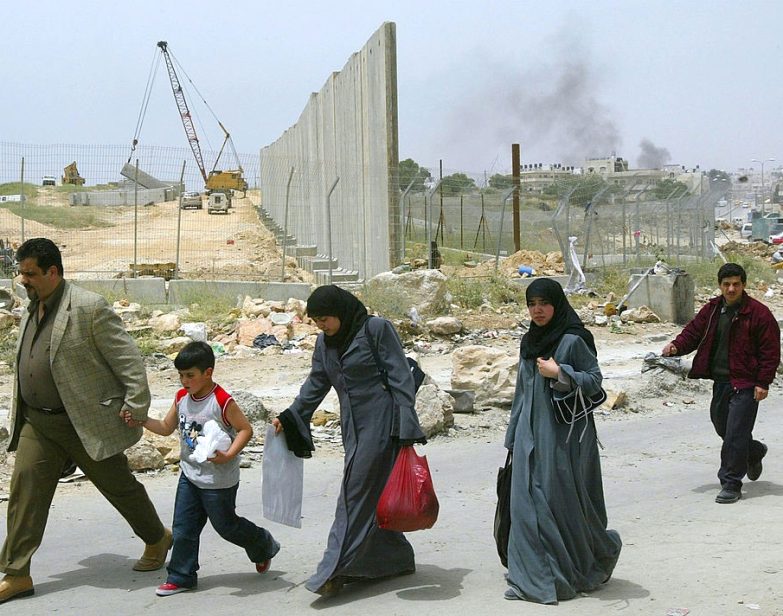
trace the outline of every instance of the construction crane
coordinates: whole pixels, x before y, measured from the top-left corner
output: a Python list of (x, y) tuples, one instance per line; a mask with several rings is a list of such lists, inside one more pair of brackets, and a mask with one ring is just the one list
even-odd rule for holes
[[(222, 192), (230, 194), (231, 190), (245, 192), (248, 186), (244, 176), (244, 171), (240, 162), (230, 134), (223, 125), (203, 98), (202, 100), (214, 117), (224, 134), (224, 140), (211, 171), (207, 174), (199, 141), (190, 111), (166, 41), (161, 41), (156, 44), (160, 49), (166, 65), (171, 87), (188, 142), (199, 170), (202, 176), (207, 193), (214, 192)], [(138, 138), (151, 91), (151, 84), (154, 78), (151, 74), (148, 83), (148, 87), (142, 106), (136, 134), (132, 142), (131, 156), (138, 142)], [(227, 144), (230, 148), (236, 161), (237, 169), (231, 170), (218, 170), (217, 167)]]

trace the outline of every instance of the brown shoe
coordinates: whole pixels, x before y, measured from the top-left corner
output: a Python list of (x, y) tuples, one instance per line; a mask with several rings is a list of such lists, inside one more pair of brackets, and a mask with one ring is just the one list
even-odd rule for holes
[(152, 571), (160, 569), (165, 563), (168, 552), (172, 545), (173, 539), (172, 533), (170, 529), (166, 528), (162, 539), (156, 543), (152, 544), (146, 544), (144, 552), (142, 556), (133, 566), (133, 570), (138, 571)]
[(34, 591), (33, 583), (30, 576), (23, 576), (5, 575), (0, 582), (0, 604), (13, 599), (33, 595)]

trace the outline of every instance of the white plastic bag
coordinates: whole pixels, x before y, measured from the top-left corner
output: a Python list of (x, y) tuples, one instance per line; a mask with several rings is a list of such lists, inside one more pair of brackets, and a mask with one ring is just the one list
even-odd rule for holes
[(275, 434), (274, 426), (270, 424), (267, 428), (265, 440), (262, 467), (262, 498), (263, 516), (268, 520), (296, 528), (301, 528), (301, 514), (303, 495), (303, 459), (296, 456), (288, 449), (284, 433)]
[(205, 462), (208, 458), (213, 457), (216, 451), (225, 451), (229, 449), (231, 445), (231, 438), (219, 425), (215, 420), (209, 420), (204, 423), (202, 434), (198, 436), (195, 449), (191, 455), (194, 460), (199, 463)]

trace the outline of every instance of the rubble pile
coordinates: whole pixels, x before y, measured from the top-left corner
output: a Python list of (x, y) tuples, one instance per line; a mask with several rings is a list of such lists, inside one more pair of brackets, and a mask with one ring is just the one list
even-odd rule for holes
[[(504, 275), (510, 277), (519, 277), (519, 266), (526, 266), (532, 268), (537, 276), (551, 276), (564, 275), (564, 266), (562, 254), (558, 251), (550, 252), (545, 254), (539, 251), (531, 250), (520, 250), (502, 259), (499, 265), (499, 271)], [(490, 274), (494, 271), (495, 265), (494, 259), (480, 264), (473, 270), (468, 270), (470, 275)]]
[(749, 256), (766, 259), (778, 250), (779, 246), (771, 245), (761, 241), (747, 242), (729, 241), (719, 247), (724, 254), (730, 253)]

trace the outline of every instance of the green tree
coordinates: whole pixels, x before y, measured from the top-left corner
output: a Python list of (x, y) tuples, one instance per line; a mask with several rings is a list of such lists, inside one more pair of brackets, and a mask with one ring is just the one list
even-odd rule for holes
[[(589, 202), (601, 191), (607, 188), (607, 182), (600, 175), (595, 174), (575, 175), (564, 179), (560, 179), (543, 189), (543, 195), (553, 197), (563, 197), (570, 194), (569, 201), (571, 205), (580, 206), (584, 206)], [(615, 189), (613, 187), (606, 190), (608, 191)]]
[(711, 169), (707, 174), (710, 180), (710, 181), (721, 180), (731, 181), (730, 175), (724, 171), (716, 169)]
[(688, 186), (681, 181), (670, 179), (664, 179), (656, 184), (656, 185), (650, 192), (651, 196), (657, 199), (677, 198), (685, 195), (688, 191)]
[(505, 190), (510, 189), (513, 185), (513, 175), (493, 174), (489, 179), (488, 183), (491, 188), (499, 190)]
[(432, 177), (429, 171), (425, 168), (420, 166), (413, 160), (409, 158), (399, 162), (399, 182), (400, 190), (404, 190), (411, 184), (411, 192), (422, 192), (425, 188), (425, 182)]
[(440, 187), (444, 196), (451, 196), (468, 193), (477, 189), (477, 187), (474, 180), (463, 173), (455, 173), (443, 178)]

